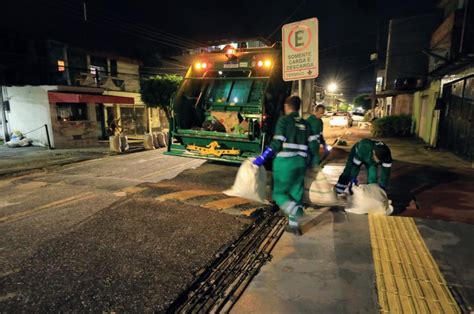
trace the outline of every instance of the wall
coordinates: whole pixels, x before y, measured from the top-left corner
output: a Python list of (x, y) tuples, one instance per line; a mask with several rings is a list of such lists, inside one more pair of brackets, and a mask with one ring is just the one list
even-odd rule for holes
[(88, 114), (88, 120), (80, 121), (58, 121), (57, 116), (56, 103), (50, 103), (50, 113), (54, 138), (55, 144), (54, 148), (69, 148), (84, 147), (99, 146), (97, 130), (98, 129), (96, 115), (96, 104), (91, 103), (87, 104)]
[(387, 46), (386, 67), (385, 65), (386, 73), (385, 89), (393, 89), (395, 79), (400, 78), (407, 78), (411, 77), (422, 78), (427, 75), (428, 65), (428, 57), (422, 53), (422, 50), (429, 48), (432, 33), (436, 28), (441, 20), (441, 16), (430, 14), (412, 17), (391, 20), (389, 26), (389, 37)]
[(138, 93), (140, 89), (139, 70), (139, 65), (134, 63), (117, 60), (118, 78), (125, 80), (125, 91)]
[[(436, 137), (438, 125), (438, 116), (435, 111), (436, 101), (439, 96), (441, 83), (439, 80), (431, 82), (429, 87), (427, 89), (418, 92), (414, 94), (414, 119), (416, 122), (416, 126), (415, 133), (428, 144), (433, 145), (436, 143)], [(423, 110), (423, 103), (425, 107)], [(424, 119), (422, 116), (423, 113)]]
[[(6, 91), (5, 100), (9, 100), (10, 104), (10, 110), (7, 114), (8, 125), (8, 129), (10, 133), (15, 130), (19, 130), (23, 133), (33, 130), (46, 124), (48, 127), (51, 134), (52, 126), (50, 116), (50, 111), (48, 97), (48, 90), (55, 89), (57, 86), (15, 86), (5, 88)], [(29, 138), (47, 144), (47, 138), (44, 126), (39, 130), (26, 135)], [(51, 136), (52, 145), (54, 146), (54, 138)]]
[(411, 115), (413, 111), (413, 94), (402, 94), (394, 97), (393, 107), (391, 111), (391, 115), (397, 115), (406, 114)]

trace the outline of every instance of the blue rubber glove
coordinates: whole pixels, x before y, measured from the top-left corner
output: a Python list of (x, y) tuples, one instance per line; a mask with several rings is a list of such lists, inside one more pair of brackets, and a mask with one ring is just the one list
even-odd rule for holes
[(272, 157), (273, 155), (273, 150), (269, 147), (267, 147), (260, 156), (256, 157), (256, 158), (253, 162), (253, 164), (259, 167), (263, 165), (267, 159)]

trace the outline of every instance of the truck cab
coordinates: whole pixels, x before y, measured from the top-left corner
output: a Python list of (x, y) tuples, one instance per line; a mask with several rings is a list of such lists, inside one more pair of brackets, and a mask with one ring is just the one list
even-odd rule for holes
[(170, 141), (167, 154), (239, 163), (245, 159), (259, 154), (272, 138), (276, 122), (282, 112), (284, 100), (290, 93), (291, 85), (282, 81), (281, 66), (281, 48), (275, 45), (273, 47), (257, 48), (236, 48), (227, 45), (221, 52), (196, 55), (174, 99), (169, 135)]

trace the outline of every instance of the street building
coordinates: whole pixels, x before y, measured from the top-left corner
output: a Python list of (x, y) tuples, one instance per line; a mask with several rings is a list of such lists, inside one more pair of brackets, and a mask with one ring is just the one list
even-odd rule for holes
[(472, 121), (474, 114), (474, 46), (474, 5), (466, 1), (442, 1), (442, 7), (444, 11), (444, 20), (431, 35), (429, 54), (429, 75), (431, 80), (427, 88), (415, 94), (414, 115), (417, 123), (415, 131), (418, 136), (431, 145), (449, 150), (472, 162), (474, 153), (474, 133)]
[(444, 16), (441, 20), (436, 14), (418, 16), (390, 21), (385, 66), (377, 72), (376, 85), (377, 99), (381, 116), (406, 114), (413, 117), (412, 132), (430, 146), (449, 150), (472, 162), (473, 155), (474, 133), (472, 122), (474, 111), (473, 103), (474, 87), (474, 42), (470, 39), (474, 38), (474, 5), (469, 6), (467, 1), (448, 0), (440, 2), (439, 6), (444, 10)]
[(427, 82), (428, 68), (428, 57), (422, 52), (428, 48), (431, 34), (441, 19), (437, 14), (429, 14), (390, 20), (389, 26), (386, 57), (384, 69), (377, 71), (376, 85), (377, 99), (381, 116), (390, 115), (413, 114), (413, 98), (416, 91), (423, 89)]
[(0, 133), (2, 138), (7, 138), (13, 131), (19, 131), (31, 139), (46, 144), (48, 140), (44, 125), (48, 127), (51, 146), (57, 148), (98, 146), (101, 140), (107, 140), (109, 136), (118, 133), (132, 137), (141, 138), (144, 133), (159, 130), (166, 122), (163, 115), (158, 109), (146, 108), (140, 97), (140, 60), (104, 51), (78, 48), (65, 43), (51, 40), (26, 39), (19, 36), (10, 35), (5, 46), (7, 50), (2, 61), (1, 94), (3, 105), (0, 111), (2, 118)]

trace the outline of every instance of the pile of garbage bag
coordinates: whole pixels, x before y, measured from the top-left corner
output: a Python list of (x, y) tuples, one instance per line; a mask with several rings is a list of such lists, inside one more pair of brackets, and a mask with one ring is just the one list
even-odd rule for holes
[(144, 136), (143, 140), (144, 144), (144, 148), (147, 150), (151, 150), (159, 148), (167, 147), (168, 145), (168, 132), (164, 130), (162, 132), (158, 132), (146, 133)]
[(9, 141), (4, 144), (10, 148), (20, 147), (24, 147), (32, 145), (33, 140), (25, 137), (24, 136), (20, 131), (15, 131), (11, 134), (11, 138), (10, 141)]

